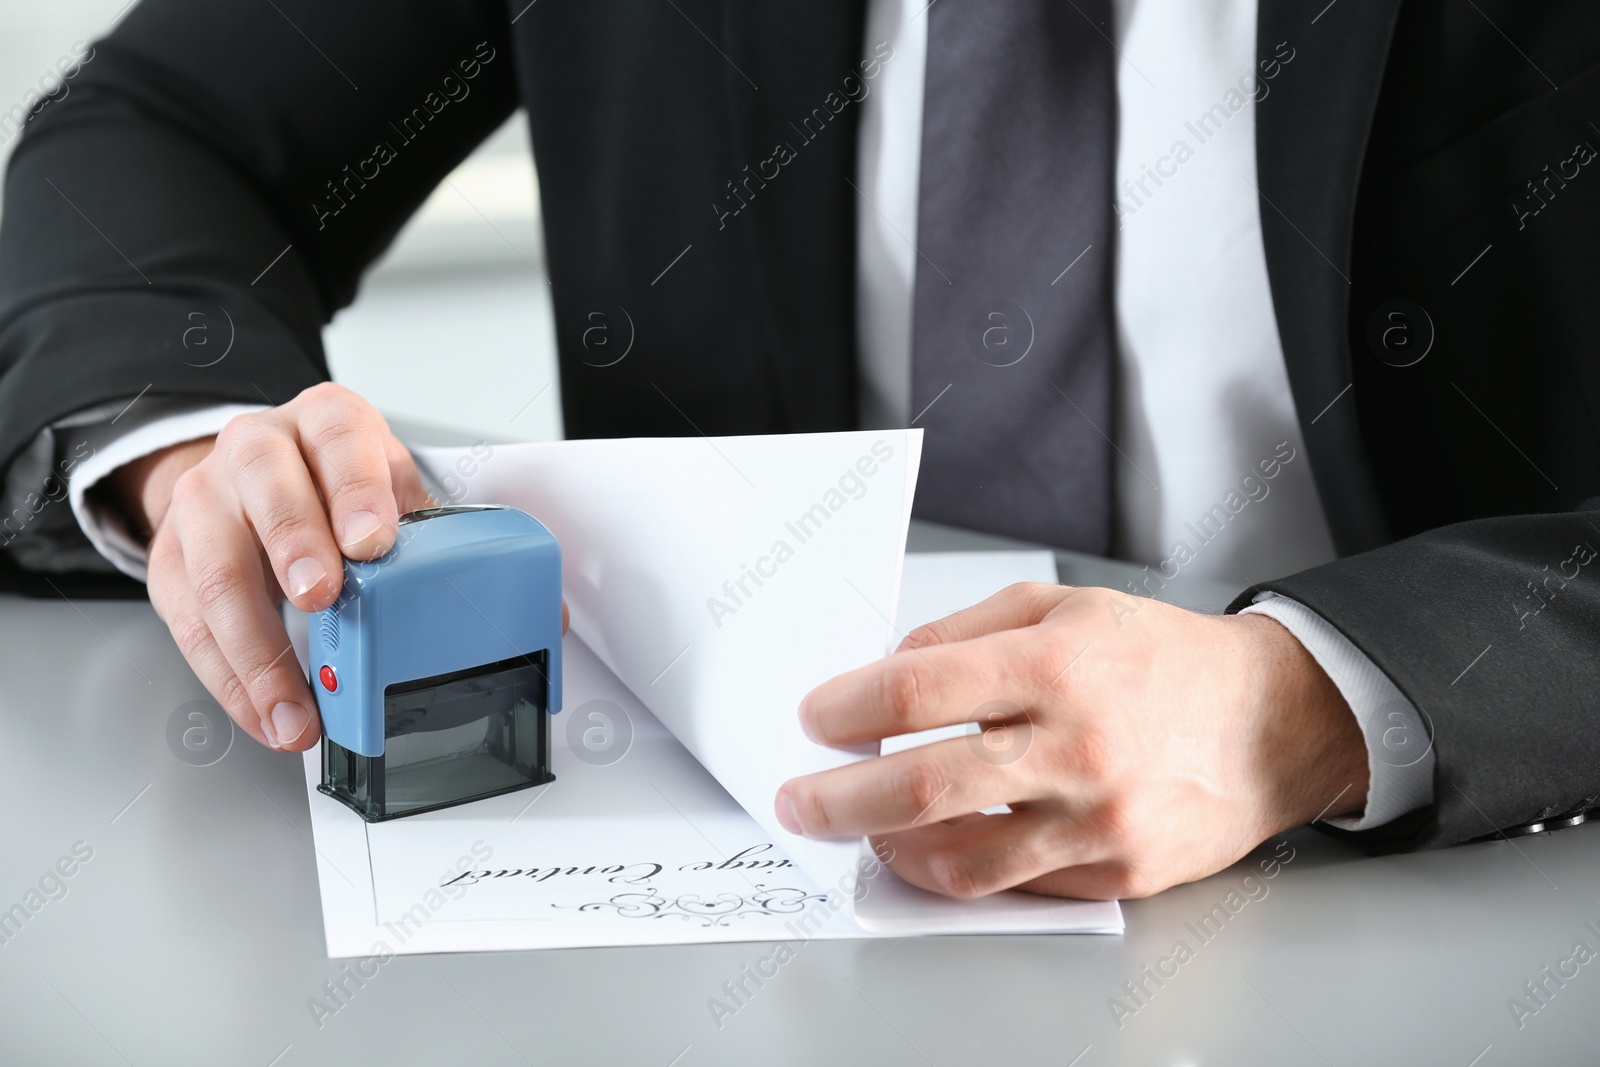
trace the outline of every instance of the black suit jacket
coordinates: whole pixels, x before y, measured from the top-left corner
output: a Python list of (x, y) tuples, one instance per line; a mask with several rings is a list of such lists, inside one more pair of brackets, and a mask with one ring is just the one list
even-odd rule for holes
[[(572, 436), (803, 431), (851, 428), (856, 412), (853, 290), (857, 103), (837, 101), (864, 72), (864, 0), (743, 0), (483, 2), (209, 4), (196, 0), (144, 0), (96, 50), (67, 99), (45, 105), (11, 161), (0, 241), (0, 459), (9, 460), (50, 421), (94, 403), (149, 392), (280, 403), (328, 375), (318, 330), (355, 293), (360, 275), (442, 177), (520, 103), (528, 109), (542, 188), (567, 429)], [(1437, 758), (1434, 806), (1363, 837), (1386, 849), (1446, 844), (1600, 803), (1600, 549), (1597, 318), (1600, 167), (1573, 161), (1600, 143), (1600, 26), (1584, 0), (1542, 3), (1364, 0), (1328, 6), (1261, 1), (1258, 52), (1296, 51), (1257, 110), (1259, 187), (1268, 270), (1292, 388), (1339, 561), (1264, 585), (1308, 603), (1374, 659), (1427, 717)], [(223, 362), (198, 368), (181, 342), (191, 312), (222, 308), (235, 324), (235, 347)], [(633, 350), (614, 366), (583, 344), (595, 310), (632, 323)], [(768, 161), (781, 141), (793, 154), (774, 175)]]

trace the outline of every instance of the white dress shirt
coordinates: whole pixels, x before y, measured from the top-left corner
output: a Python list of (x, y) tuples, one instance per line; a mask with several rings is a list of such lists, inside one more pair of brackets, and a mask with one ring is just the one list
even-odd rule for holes
[[(1329, 561), (1335, 556), (1299, 428), (1273, 313), (1255, 189), (1254, 100), (1271, 93), (1274, 80), (1295, 76), (1292, 40), (1265, 70), (1255, 56), (1256, 0), (1114, 0), (1118, 105), (1115, 308), (1119, 353), (1116, 422), (1116, 555), (1148, 565), (1132, 591), (1145, 595), (1192, 576), (1252, 583)], [(886, 41), (894, 50), (860, 103), (857, 276), (861, 414), (864, 426), (905, 426), (910, 420), (912, 308), (927, 21), (925, 0), (869, 0), (866, 50)], [(1315, 611), (1287, 598), (1265, 594), (1245, 610), (1272, 616), (1302, 642), (1351, 705), (1368, 744), (1370, 783), (1363, 814), (1329, 822), (1350, 829), (1369, 829), (1432, 801), (1433, 755), (1418, 712), (1372, 662)], [(94, 430), (95, 453), (69, 477), (70, 506), (89, 542), (121, 570), (143, 580), (145, 556), (119, 520), (86, 497), (87, 488), (122, 464), (171, 444), (214, 433), (248, 406), (169, 401), (141, 416)], [(21, 471), (8, 471), (7, 496), (27, 491)]]

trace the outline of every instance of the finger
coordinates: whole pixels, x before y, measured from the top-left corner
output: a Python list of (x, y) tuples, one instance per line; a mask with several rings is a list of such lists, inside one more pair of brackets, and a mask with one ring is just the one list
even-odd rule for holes
[(299, 610), (310, 612), (326, 609), (338, 595), (342, 584), (343, 559), (332, 534), (323, 502), (307, 468), (291, 425), (275, 412), (237, 417), (219, 434), (217, 448), (250, 526), (254, 529), (279, 587)]
[(831, 679), (805, 695), (798, 710), (802, 728), (811, 739), (825, 745), (843, 747), (971, 720), (980, 708), (997, 700), (1027, 707), (1036, 691), (1037, 660), (1047, 646), (1027, 631), (1009, 630), (953, 644), (943, 644), (896, 654)]
[(1147, 897), (1169, 886), (1152, 882), (1115, 855), (1097, 862), (1063, 868), (1015, 885), (1016, 889), (1040, 895), (1088, 900), (1121, 900)]
[[(883, 864), (891, 864), (896, 854), (890, 839), (900, 834), (868, 834), (868, 846)], [(974, 820), (988, 817), (981, 811), (954, 816), (939, 823), (930, 824), (929, 829), (941, 826), (951, 826)], [(915, 833), (917, 828), (913, 829), (899, 833)]]
[(1022, 582), (1008, 586), (979, 603), (914, 629), (904, 637), (897, 652), (966, 640), (1003, 630), (1035, 625), (1078, 590), (1073, 587), (1030, 582)]
[(791, 832), (810, 837), (848, 837), (886, 833), (931, 824), (998, 804), (1025, 801), (1045, 796), (1015, 764), (995, 764), (981, 757), (966, 738), (954, 738), (790, 780), (780, 787), (775, 803), (780, 822)]
[[(179, 511), (172, 531), (177, 535), (188, 587), (207, 629), (257, 714), (260, 731), (270, 745), (301, 752), (317, 740), (320, 728), (315, 703), (268, 590), (253, 534), (241, 516), (218, 504), (227, 491), (207, 488), (203, 481), (191, 477), (199, 468), (180, 479), (174, 489), (173, 508)], [(195, 507), (195, 494), (204, 494), (206, 507)]]
[(391, 476), (386, 441), (391, 435), (380, 416), (364, 400), (348, 390), (328, 384), (305, 391), (289, 405), (297, 429), (301, 451), (324, 500), (336, 541), (345, 556), (357, 560), (375, 559), (392, 548), (397, 534), (399, 512)]
[(399, 514), (436, 506), (438, 502), (428, 492), (423, 484), (413, 457), (401, 442), (390, 433), (386, 433), (384, 441), (386, 459), (389, 467), (390, 479)]
[(262, 727), (262, 720), (249, 695), (217, 645), (190, 590), (179, 554), (172, 550), (172, 562), (163, 564), (159, 559), (158, 542), (152, 544), (148, 590), (157, 613), (168, 626), (181, 653), (200, 682), (239, 727), (258, 743), (271, 746), (272, 742)]
[[(966, 900), (1025, 885), (1069, 885), (1076, 890), (1088, 889), (1094, 880), (1080, 876), (1065, 882), (1045, 882), (1067, 869), (1083, 870), (1107, 863), (1109, 850), (1098, 837), (1054, 809), (1024, 808), (1010, 813), (970, 817), (885, 835), (881, 841), (893, 853), (888, 865), (904, 880), (923, 889)], [(1093, 899), (1117, 899), (1114, 894)]]

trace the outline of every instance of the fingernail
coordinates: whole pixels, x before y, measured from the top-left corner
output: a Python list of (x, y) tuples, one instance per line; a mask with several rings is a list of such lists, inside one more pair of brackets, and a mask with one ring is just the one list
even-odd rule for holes
[(822, 743), (817, 736), (812, 723), (812, 715), (809, 709), (809, 701), (803, 700), (799, 706), (797, 713), (800, 726), (806, 737), (816, 743)]
[(787, 791), (780, 791), (776, 799), (775, 812), (778, 820), (783, 827), (792, 834), (801, 835), (803, 831), (799, 821), (793, 800)]
[(274, 728), (276, 747), (294, 743), (304, 733), (309, 723), (310, 716), (306, 709), (297, 704), (289, 702), (280, 702), (273, 709), (271, 719)]
[(269, 746), (274, 749), (279, 749), (281, 746), (271, 716), (261, 717), (260, 724), (262, 732)]
[(327, 576), (326, 568), (318, 559), (306, 557), (297, 560), (289, 566), (287, 573), (290, 589), (290, 596), (294, 598), (302, 597), (322, 582)]
[(348, 515), (343, 524), (341, 546), (348, 547), (356, 545), (375, 534), (383, 526), (377, 514), (367, 511), (358, 511)]

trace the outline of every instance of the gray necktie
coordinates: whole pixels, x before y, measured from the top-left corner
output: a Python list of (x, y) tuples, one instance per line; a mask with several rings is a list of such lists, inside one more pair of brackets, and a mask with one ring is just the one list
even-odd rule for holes
[(1113, 348), (1112, 286), (1115, 90), (1109, 0), (938, 0), (930, 6), (914, 303), (912, 422), (926, 430), (915, 510), (923, 518), (1103, 554), (1110, 544)]

